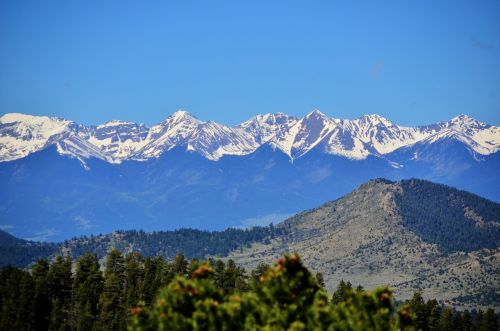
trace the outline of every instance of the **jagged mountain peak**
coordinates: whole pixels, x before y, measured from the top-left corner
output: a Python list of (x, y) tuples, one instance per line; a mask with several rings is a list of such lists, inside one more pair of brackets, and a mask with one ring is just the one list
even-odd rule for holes
[[(165, 152), (177, 146), (188, 146), (190, 150), (199, 153), (209, 159), (217, 160), (224, 155), (245, 155), (253, 152), (262, 145), (267, 144), (289, 156), (292, 160), (302, 157), (317, 146), (321, 146), (322, 152), (354, 159), (364, 159), (370, 155), (385, 155), (403, 147), (407, 147), (421, 141), (432, 142), (451, 134), (446, 130), (454, 130), (456, 138), (476, 153), (485, 155), (496, 153), (500, 148), (500, 127), (488, 125), (465, 115), (457, 116), (449, 121), (422, 127), (408, 127), (398, 126), (385, 117), (375, 114), (365, 115), (356, 119), (334, 119), (315, 109), (300, 119), (280, 112), (258, 115), (235, 127), (231, 127), (211, 121), (203, 122), (185, 110), (181, 109), (173, 113), (160, 123), (149, 128), (143, 124), (117, 120), (110, 121), (98, 126), (85, 126), (63, 119), (53, 117), (28, 115), (16, 113), (6, 114), (0, 117), (0, 162), (17, 159), (56, 143), (62, 139), (76, 139), (80, 148), (64, 154), (76, 157), (96, 157), (116, 163), (125, 160), (142, 160), (159, 157)], [(67, 142), (59, 146), (71, 146)], [(206, 141), (195, 142), (198, 138)], [(86, 146), (90, 146), (88, 151), (84, 151)]]
[(323, 113), (318, 109), (314, 109), (306, 115), (305, 118), (317, 118), (319, 117), (323, 118), (327, 118), (328, 116)]
[(384, 117), (377, 114), (366, 114), (368, 115), (364, 115), (358, 119), (359, 122), (364, 124), (373, 125), (383, 125), (389, 127), (394, 125), (390, 120)]
[(200, 122), (201, 124), (201, 121), (193, 115), (187, 111), (185, 110), (179, 109), (168, 117), (167, 120), (175, 122), (183, 121)]
[(331, 133), (337, 125), (337, 121), (327, 116), (318, 110), (313, 110), (304, 117), (294, 122), (289, 126), (288, 130), (279, 132), (270, 141), (271, 146), (280, 150), (289, 156), (292, 160), (300, 157), (306, 154), (321, 142), (326, 137)]
[(489, 125), (471, 117), (467, 115), (462, 114), (451, 119), (451, 120), (444, 123), (444, 126), (454, 128), (460, 130), (477, 130), (484, 129), (490, 127)]

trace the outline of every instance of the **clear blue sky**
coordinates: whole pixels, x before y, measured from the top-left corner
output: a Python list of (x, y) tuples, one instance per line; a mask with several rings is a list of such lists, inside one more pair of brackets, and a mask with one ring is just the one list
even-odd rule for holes
[(352, 118), (368, 113), (378, 113), (404, 125), (424, 124), (448, 119), (462, 112), (492, 124), (500, 125), (500, 0), (402, 1), (179, 1), (127, 1), (123, 0), (45, 1), (0, 0), (0, 113), (15, 112), (60, 116), (87, 124), (98, 124), (111, 119), (121, 119), (152, 124), (160, 121), (180, 107), (203, 119), (234, 125), (256, 114), (279, 111), (300, 116), (316, 108), (333, 117)]

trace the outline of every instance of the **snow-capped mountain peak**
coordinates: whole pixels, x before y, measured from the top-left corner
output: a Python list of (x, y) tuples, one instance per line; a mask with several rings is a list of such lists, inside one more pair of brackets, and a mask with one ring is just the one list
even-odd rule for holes
[(384, 117), (377, 114), (368, 114), (370, 115), (365, 115), (359, 118), (358, 122), (363, 125), (372, 126), (383, 125), (387, 127), (390, 127), (394, 125), (391, 121)]
[(70, 124), (73, 122), (54, 117), (40, 116), (34, 116), (16, 113), (11, 113), (0, 116), (0, 161), (6, 161), (13, 160), (24, 157), (34, 152), (36, 152), (44, 148), (52, 142), (54, 142), (70, 129)]
[(262, 144), (266, 143), (278, 134), (287, 131), (291, 127), (296, 124), (297, 118), (278, 112), (280, 113), (270, 113), (256, 116), (237, 126), (237, 128), (242, 128), (253, 136), (253, 138), (257, 143)]
[(466, 115), (460, 115), (458, 116), (453, 118), (449, 121), (444, 123), (445, 128), (446, 127), (453, 128), (460, 131), (461, 130), (480, 130), (489, 127), (489, 125)]
[(287, 154), (291, 159), (295, 159), (304, 155), (322, 141), (337, 125), (337, 121), (330, 118), (318, 110), (314, 110), (299, 120), (287, 130), (276, 135), (270, 142), (271, 146), (280, 150)]
[(329, 117), (323, 113), (318, 109), (314, 109), (305, 116), (305, 118), (317, 117), (321, 117), (326, 118)]
[(175, 112), (167, 118), (167, 121), (169, 121), (173, 123), (177, 123), (185, 121), (192, 122), (197, 122), (201, 123), (201, 121), (187, 111), (180, 109)]
[(65, 119), (43, 116), (35, 116), (16, 113), (5, 114), (0, 117), (0, 162), (18, 159), (55, 144), (60, 154), (76, 157), (82, 160), (93, 157), (116, 163), (126, 160), (145, 160), (159, 157), (176, 146), (215, 161), (226, 155), (245, 155), (253, 152), (261, 146), (267, 144), (289, 156), (291, 160), (302, 157), (314, 149), (352, 159), (363, 159), (371, 155), (380, 156), (388, 154), (400, 148), (412, 146), (418, 142), (425, 144), (432, 144), (444, 139), (451, 139), (461, 142), (474, 153), (486, 155), (498, 152), (500, 148), (500, 128), (476, 120), (466, 115), (460, 115), (448, 121), (422, 127), (405, 127), (396, 125), (388, 119), (376, 114), (366, 115), (356, 119), (333, 119), (316, 109), (301, 118), (297, 118), (281, 113), (270, 113), (255, 116), (235, 127), (231, 127), (211, 121), (204, 122), (184, 110), (178, 110), (156, 125), (149, 128), (143, 124), (117, 120), (110, 121), (97, 126), (84, 126)]

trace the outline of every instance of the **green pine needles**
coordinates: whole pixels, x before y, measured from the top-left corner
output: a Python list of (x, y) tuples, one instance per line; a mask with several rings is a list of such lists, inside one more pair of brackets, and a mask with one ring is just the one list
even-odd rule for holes
[(250, 282), (248, 291), (224, 296), (224, 291), (215, 285), (214, 268), (208, 263), (202, 264), (192, 272), (189, 279), (179, 275), (160, 293), (152, 307), (148, 308), (144, 303), (131, 309), (132, 320), (128, 328), (132, 331), (163, 330), (351, 330), (412, 330), (412, 315), (406, 305), (395, 312), (391, 291), (386, 288), (376, 290), (372, 292), (347, 290), (344, 294), (345, 300), (336, 304), (330, 302), (326, 291), (322, 289), (317, 280), (302, 263), (297, 254), (291, 254), (280, 258), (274, 268), (270, 268), (256, 280)]

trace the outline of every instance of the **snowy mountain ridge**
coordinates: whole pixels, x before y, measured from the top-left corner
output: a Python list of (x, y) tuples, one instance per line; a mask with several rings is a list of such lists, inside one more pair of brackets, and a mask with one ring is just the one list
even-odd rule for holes
[(496, 153), (500, 148), (500, 127), (488, 125), (465, 115), (458, 116), (448, 121), (419, 127), (408, 127), (400, 126), (379, 115), (366, 115), (356, 119), (333, 119), (315, 109), (301, 119), (281, 113), (258, 115), (235, 127), (231, 127), (211, 121), (202, 121), (183, 110), (179, 110), (158, 124), (149, 128), (143, 124), (115, 120), (96, 126), (85, 126), (61, 118), (11, 113), (0, 116), (0, 162), (20, 159), (54, 144), (59, 154), (77, 158), (81, 161), (93, 157), (112, 163), (120, 163), (126, 160), (145, 160), (158, 157), (175, 147), (181, 147), (188, 151), (197, 153), (210, 160), (216, 161), (225, 155), (248, 155), (263, 145), (267, 145), (284, 153), (293, 161), (318, 148), (323, 153), (335, 155), (361, 161), (371, 155), (382, 156), (417, 143), (433, 144), (444, 139), (453, 139), (462, 142), (475, 157)]

